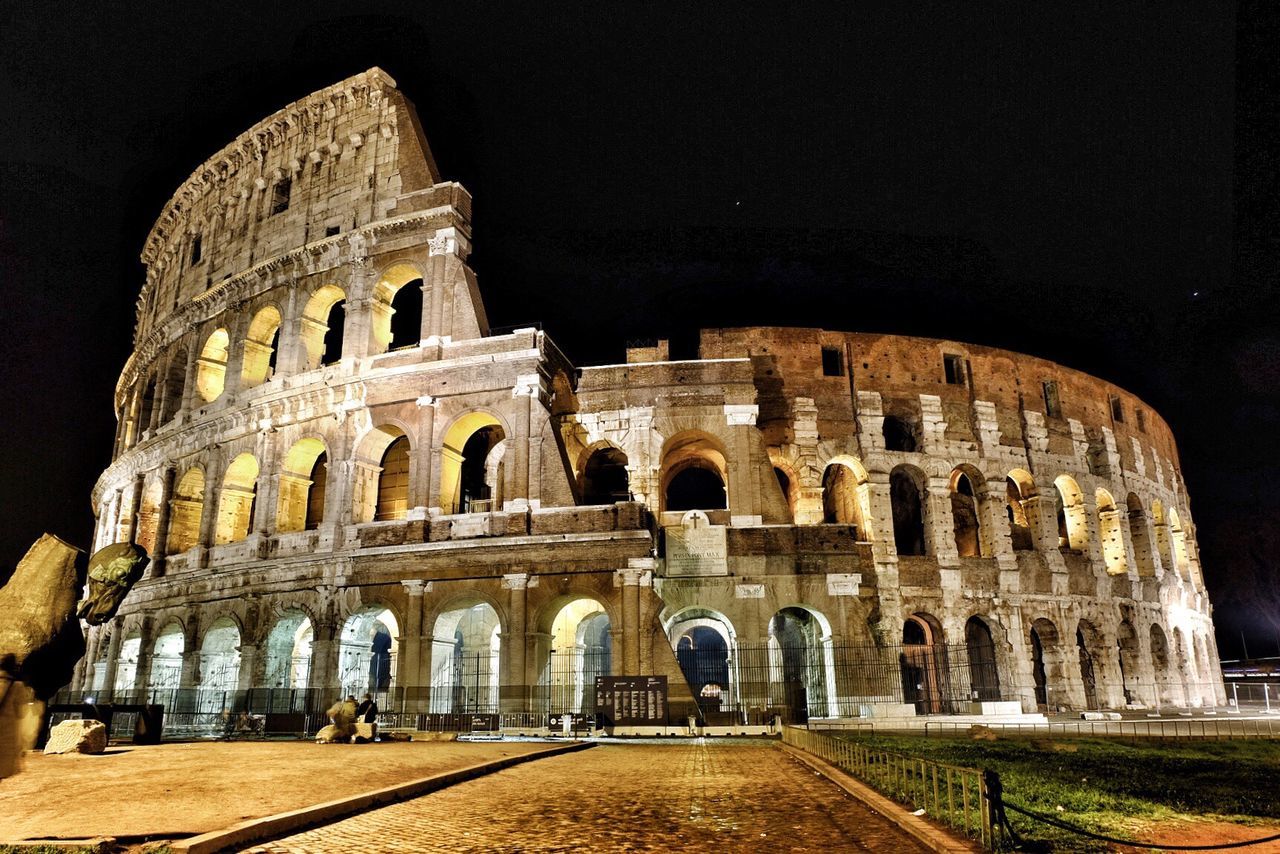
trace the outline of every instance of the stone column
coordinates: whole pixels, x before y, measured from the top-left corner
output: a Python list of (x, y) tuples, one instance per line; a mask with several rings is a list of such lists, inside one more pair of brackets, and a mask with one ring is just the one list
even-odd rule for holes
[(216, 457), (208, 461), (205, 472), (204, 495), (202, 503), (199, 539), (199, 546), (206, 549), (214, 544), (216, 529), (222, 472), (222, 467)]
[(345, 305), (346, 310), (343, 343), (343, 357), (363, 358), (371, 354), (372, 299), (368, 297), (353, 299), (349, 293)]
[(280, 470), (277, 461), (277, 446), (278, 434), (272, 429), (260, 434), (257, 450), (260, 463), (259, 474), (256, 485), (256, 503), (254, 509), (254, 517), (251, 521), (251, 532), (264, 536), (274, 531), (278, 502)]
[(153, 641), (152, 637), (153, 621), (150, 616), (144, 616), (140, 624), (140, 642), (133, 688), (135, 692), (145, 692), (149, 684), (152, 665)]
[(511, 488), (504, 496), (504, 508), (517, 508), (529, 506), (531, 479), (531, 427), (533, 402), (539, 395), (541, 380), (537, 374), (518, 376), (512, 394), (516, 399), (513, 405), (512, 429), (516, 435), (506, 438), (512, 463), (507, 469), (507, 480)]
[(161, 494), (157, 514), (156, 536), (150, 565), (148, 572), (151, 577), (162, 577), (165, 572), (165, 565), (168, 552), (167, 543), (171, 518), (171, 505), (177, 470), (171, 465), (164, 468), (161, 475)]
[(433, 506), (434, 484), (433, 476), (435, 473), (433, 463), (435, 438), (434, 433), (434, 424), (438, 401), (430, 396), (422, 396), (416, 401), (420, 409), (418, 440), (413, 450), (416, 476), (410, 481), (410, 508), (425, 508)]
[(519, 712), (528, 710), (531, 680), (527, 669), (527, 594), (530, 578), (527, 573), (504, 574), (503, 586), (508, 592), (508, 623), (501, 641), (502, 661), (501, 665), (500, 710), (504, 712)]
[(643, 570), (629, 568), (616, 570), (622, 585), (622, 649), (623, 673), (627, 675), (638, 675), (640, 671), (639, 593), (645, 574)]
[[(424, 668), (421, 654), (424, 639), (422, 630), (423, 616), (423, 597), (430, 584), (420, 580), (401, 581), (407, 595), (404, 626), (399, 644), (400, 672), (397, 680), (402, 688), (409, 708), (414, 711), (426, 711), (429, 692), (429, 668)], [(424, 679), (424, 669), (428, 671)]]
[(313, 625), (313, 637), (311, 667), (309, 679), (311, 687), (320, 694), (318, 706), (326, 709), (337, 697), (337, 657), (338, 653), (337, 622), (332, 616), (326, 613), (323, 617), (316, 619)]
[(115, 682), (121, 645), (123, 640), (123, 627), (119, 617), (111, 622), (110, 636), (102, 694), (108, 698), (115, 698)]

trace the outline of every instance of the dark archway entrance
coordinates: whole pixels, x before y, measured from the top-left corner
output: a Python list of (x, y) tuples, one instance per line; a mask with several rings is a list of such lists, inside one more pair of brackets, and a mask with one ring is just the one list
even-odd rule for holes
[(980, 702), (999, 701), (1001, 697), (994, 641), (989, 627), (981, 618), (974, 616), (967, 621), (965, 631), (970, 681), (971, 699)]
[(915, 704), (917, 714), (939, 714), (947, 710), (945, 677), (946, 669), (946, 650), (942, 643), (941, 626), (929, 615), (916, 614), (904, 621), (900, 662), (904, 703)]

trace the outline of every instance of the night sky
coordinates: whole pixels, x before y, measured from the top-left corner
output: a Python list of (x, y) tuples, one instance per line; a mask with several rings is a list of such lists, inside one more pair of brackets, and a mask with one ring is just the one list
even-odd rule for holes
[(782, 324), (945, 337), (1025, 351), (1098, 375), (1137, 393), (1169, 420), (1178, 440), (1224, 656), (1238, 655), (1242, 628), (1254, 655), (1280, 653), (1280, 636), (1252, 611), (1254, 567), (1279, 573), (1280, 257), (1279, 28), (1266, 3), (1098, 4), (860, 4), (740, 6), (728, 17), (701, 5), (560, 3), (414, 4), (408, 13), (373, 3), (127, 5), (13, 1), (0, 7), (0, 286), (3, 290), (0, 377), (6, 440), (0, 459), (0, 565), (12, 565), (44, 529), (86, 546), (93, 527), (88, 493), (111, 455), (113, 386), (130, 349), (143, 239), (173, 190), (204, 160), (253, 123), (291, 101), (375, 64), (385, 68), (417, 106), (442, 174), (467, 186), (475, 200), (473, 263), (493, 327), (539, 321), (578, 364), (620, 361), (627, 341), (670, 336), (675, 357), (692, 355), (699, 326)]

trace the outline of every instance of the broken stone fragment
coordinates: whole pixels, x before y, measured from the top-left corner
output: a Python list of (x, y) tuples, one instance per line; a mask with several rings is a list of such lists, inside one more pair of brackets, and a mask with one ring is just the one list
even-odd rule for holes
[(102, 754), (107, 746), (108, 737), (106, 727), (102, 722), (93, 720), (68, 720), (57, 725), (51, 729), (48, 741), (44, 749), (44, 754), (62, 754), (71, 753)]

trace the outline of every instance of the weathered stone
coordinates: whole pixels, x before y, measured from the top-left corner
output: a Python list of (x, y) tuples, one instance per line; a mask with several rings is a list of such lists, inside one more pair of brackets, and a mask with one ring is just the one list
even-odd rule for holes
[(88, 754), (101, 754), (106, 748), (108, 741), (108, 735), (106, 727), (102, 722), (94, 720), (66, 720), (50, 729), (49, 737), (43, 752), (49, 754), (81, 753)]

